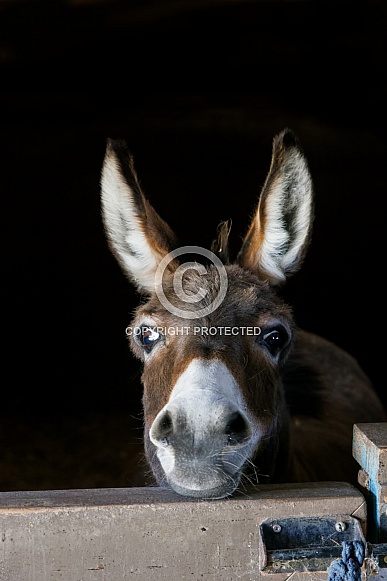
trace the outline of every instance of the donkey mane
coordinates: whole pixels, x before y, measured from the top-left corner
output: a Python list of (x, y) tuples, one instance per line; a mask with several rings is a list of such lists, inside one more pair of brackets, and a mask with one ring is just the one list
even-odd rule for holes
[(314, 215), (314, 187), (305, 155), (292, 131), (286, 128), (273, 138), (271, 164), (256, 207), (236, 259), (230, 259), (229, 240), (231, 221), (221, 222), (210, 250), (197, 247), (180, 247), (171, 227), (159, 216), (142, 191), (129, 150), (124, 140), (108, 140), (101, 178), (102, 217), (109, 246), (125, 274), (143, 298), (133, 314), (128, 334), (130, 349), (142, 363), (145, 454), (156, 484), (169, 487), (179, 494), (196, 498), (225, 498), (249, 483), (345, 480), (357, 484), (357, 466), (352, 456), (352, 432), (354, 423), (386, 421), (385, 411), (369, 380), (355, 359), (336, 345), (297, 326), (291, 309), (277, 291), (301, 266), (310, 242)]
[(230, 219), (227, 221), (223, 221), (218, 225), (217, 238), (213, 241), (211, 246), (211, 250), (214, 254), (218, 256), (221, 261), (225, 264), (229, 264), (230, 261), (228, 245), (229, 243), (229, 237), (232, 223)]

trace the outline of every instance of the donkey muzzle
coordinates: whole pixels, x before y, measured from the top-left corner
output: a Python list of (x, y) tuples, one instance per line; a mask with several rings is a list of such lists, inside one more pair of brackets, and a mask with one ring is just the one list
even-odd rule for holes
[(244, 465), (250, 457), (258, 440), (257, 428), (249, 417), (236, 381), (225, 365), (219, 361), (205, 361), (197, 359), (192, 362), (178, 380), (165, 407), (157, 415), (149, 431), (150, 440), (157, 447), (157, 456), (169, 485), (178, 493), (187, 496), (206, 498), (220, 498), (230, 495), (238, 486)]

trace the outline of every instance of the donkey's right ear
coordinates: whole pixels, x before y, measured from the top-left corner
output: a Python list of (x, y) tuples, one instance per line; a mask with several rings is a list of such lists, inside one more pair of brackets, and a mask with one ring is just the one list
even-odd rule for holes
[[(101, 182), (101, 194), (102, 216), (106, 234), (110, 247), (117, 260), (124, 272), (139, 290), (151, 294), (155, 291), (155, 275), (160, 261), (172, 250), (177, 247), (174, 234), (170, 228), (159, 216), (144, 195), (139, 184), (132, 157), (124, 141), (108, 139), (102, 171)], [(178, 265), (173, 259), (167, 266), (172, 272)]]

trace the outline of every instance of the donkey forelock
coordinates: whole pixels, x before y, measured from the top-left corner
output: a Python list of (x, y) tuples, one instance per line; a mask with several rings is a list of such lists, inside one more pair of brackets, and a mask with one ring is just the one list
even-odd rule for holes
[[(179, 248), (172, 230), (158, 215), (141, 191), (131, 156), (123, 141), (109, 141), (102, 171), (102, 210), (108, 241), (126, 275), (147, 298), (137, 309), (127, 330), (132, 351), (142, 362), (145, 451), (156, 481), (170, 486), (180, 494), (203, 498), (220, 498), (231, 494), (246, 477), (250, 482), (327, 478), (331, 465), (336, 467), (333, 478), (340, 479), (351, 464), (350, 440), (356, 411), (344, 395), (351, 390), (349, 379), (356, 382), (362, 403), (362, 418), (382, 416), (381, 407), (367, 379), (351, 358), (329, 343), (297, 329), (291, 310), (273, 289), (301, 266), (310, 239), (313, 216), (313, 187), (306, 159), (292, 132), (285, 130), (274, 138), (271, 165), (254, 215), (235, 262), (229, 264), (228, 240), (231, 222), (222, 222), (211, 251), (194, 247)], [(329, 451), (346, 450), (336, 463), (315, 454), (323, 434)], [(347, 424), (340, 427), (340, 442), (335, 431), (340, 414), (336, 409), (345, 410)], [(192, 249), (206, 258), (203, 263), (185, 260)], [(316, 465), (316, 459), (322, 463), (322, 469)]]

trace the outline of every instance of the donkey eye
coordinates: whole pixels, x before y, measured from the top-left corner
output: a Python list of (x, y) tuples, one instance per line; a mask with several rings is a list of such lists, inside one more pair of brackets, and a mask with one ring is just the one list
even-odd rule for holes
[(138, 333), (137, 338), (142, 347), (149, 353), (157, 342), (158, 343), (163, 336), (157, 329), (156, 327), (142, 326), (140, 328), (141, 333)]
[(262, 337), (259, 342), (267, 347), (272, 355), (275, 356), (287, 345), (289, 341), (289, 337), (288, 333), (284, 327), (280, 326), (263, 333)]

